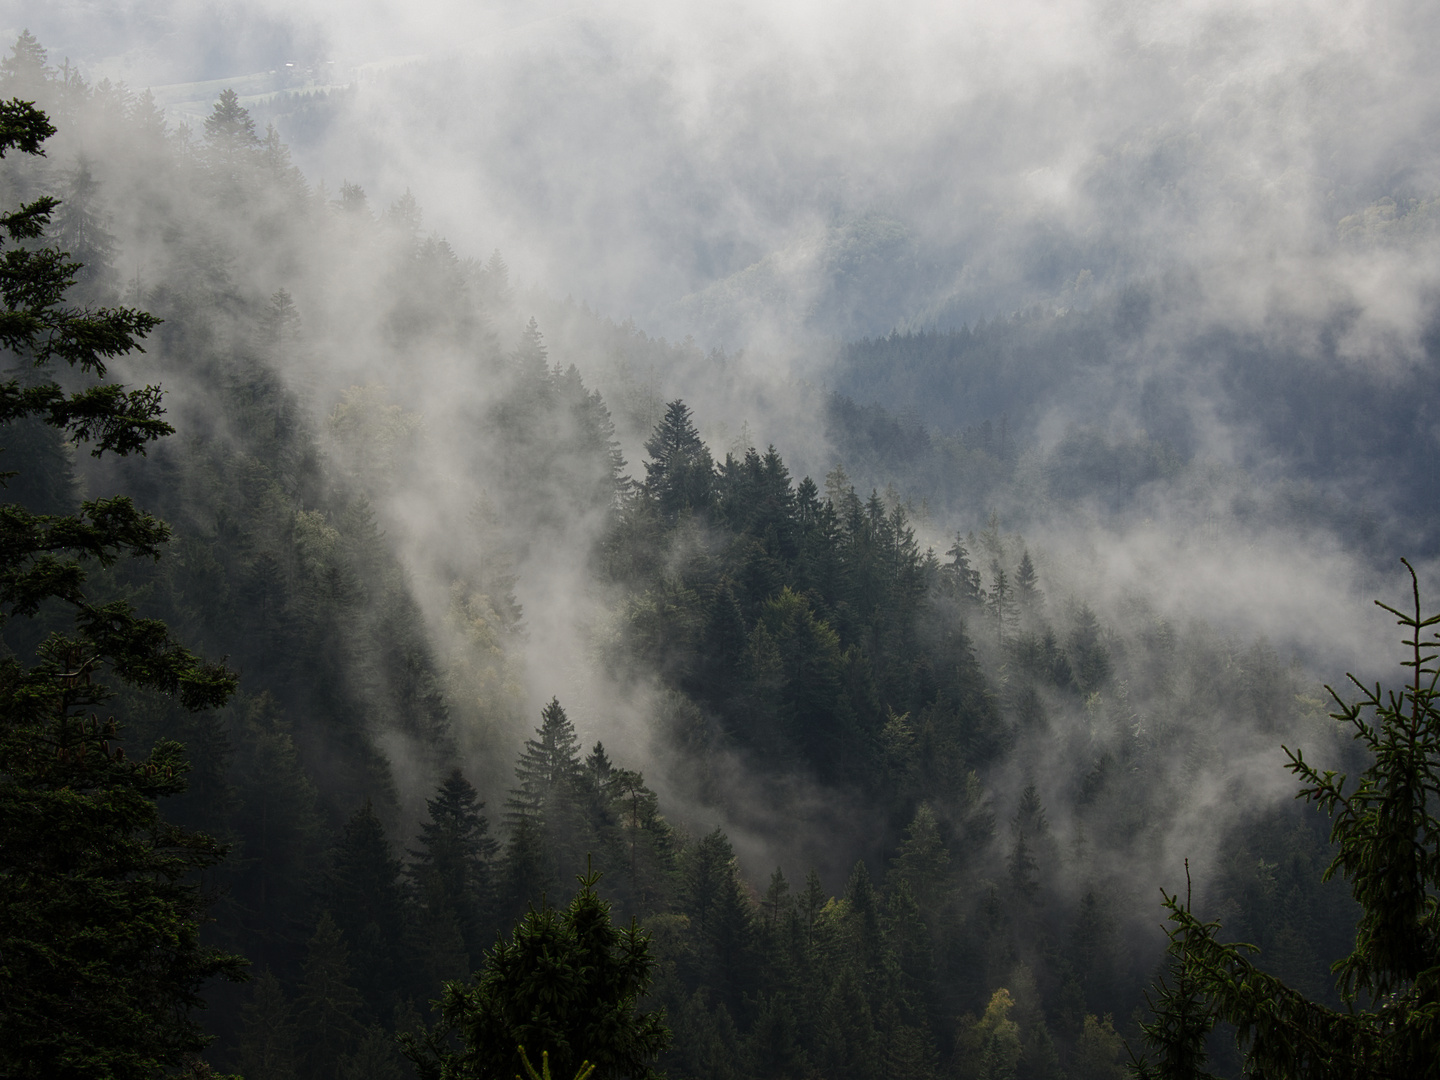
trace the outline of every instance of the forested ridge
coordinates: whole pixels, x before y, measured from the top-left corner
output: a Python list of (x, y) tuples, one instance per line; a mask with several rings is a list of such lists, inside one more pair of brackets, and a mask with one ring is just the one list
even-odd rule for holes
[[(1200, 867), (1194, 908), (1260, 949), (1259, 965), (1316, 1000), (1339, 1005), (1327, 968), (1353, 941), (1358, 910), (1341, 881), (1319, 881), (1331, 857), (1325, 820), (1253, 779), (1283, 740), (1351, 768), (1360, 759), (1312, 676), (1266, 642), (1163, 616), (1150, 596), (1092, 597), (1016, 528), (1027, 493), (1003, 393), (967, 431), (886, 412), (856, 373), (895, 342), (849, 346), (850, 397), (827, 400), (838, 461), (823, 477), (794, 476), (773, 445), (708, 446), (702, 408), (619, 377), (695, 362), (694, 352), (570, 306), (556, 341), (532, 314), (562, 307), (512, 283), (501, 255), (468, 259), (431, 233), (409, 194), (377, 209), (358, 186), (312, 184), (228, 91), (200, 131), (168, 129), (151, 96), (56, 69), (27, 34), (0, 67), (0, 97), (37, 102), (57, 128), (44, 157), (0, 163), (4, 206), (54, 191), (62, 200), (45, 237), (85, 265), (67, 293), (79, 305), (132, 305), (164, 320), (112, 370), (128, 383), (160, 385), (173, 434), (136, 456), (92, 459), (43, 422), (15, 419), (3, 429), (6, 500), (37, 514), (68, 515), (84, 500), (124, 494), (171, 526), (161, 557), (90, 568), (91, 590), (127, 601), (239, 677), (228, 704), (196, 713), (160, 691), (123, 684), (109, 704), (133, 758), (170, 739), (184, 746), (189, 786), (160, 802), (167, 821), (219, 839), (229, 852), (199, 878), (211, 903), (205, 941), (249, 961), (249, 981), (207, 987), (208, 1063), (249, 1078), (412, 1076), (394, 1036), (421, 1034), (447, 980), (466, 980), (531, 908), (568, 903), (582, 874), (617, 917), (644, 930), (654, 968), (642, 1000), (672, 1031), (657, 1067), (674, 1080), (804, 1077), (1099, 1078), (1123, 1076), (1164, 948), (1156, 890), (1178, 888), (1186, 854)], [(541, 689), (548, 673), (525, 668), (522, 575), (564, 562), (595, 606), (572, 602), (589, 669), (648, 725), (645, 760), (614, 758), (588, 726), (592, 705)], [(1046, 474), (1049, 499), (1117, 498), (1182, 468), (1174, 448), (1143, 437), (1122, 448), (1075, 431)], [(6, 657), (34, 657), (57, 615), (0, 625)], [(596, 364), (617, 391), (609, 405), (567, 351)], [(1237, 1076), (1238, 1052), (1217, 1034), (1212, 1067)], [(892, 380), (930, 378), (919, 361), (887, 365)], [(909, 489), (873, 490), (858, 478), (889, 475)], [(777, 868), (750, 853), (804, 853)], [(644, 457), (627, 463), (620, 442), (635, 435)], [(26, 355), (10, 355), (8, 378), (24, 380)], [(951, 487), (923, 484), (948, 462)]]

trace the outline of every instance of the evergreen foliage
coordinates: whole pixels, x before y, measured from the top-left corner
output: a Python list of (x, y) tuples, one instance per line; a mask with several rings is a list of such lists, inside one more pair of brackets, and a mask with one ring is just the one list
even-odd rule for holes
[(489, 823), (481, 812), (485, 805), (457, 766), (447, 776), (433, 798), (426, 801), (429, 820), (422, 823), (418, 850), (411, 850), (412, 862), (406, 871), (422, 906), (432, 920), (450, 919), (463, 940), (468, 968), (479, 964), (496, 897), (495, 878), (499, 842), (489, 836)]
[(542, 721), (535, 738), (528, 740), (514, 771), (518, 784), (507, 800), (506, 822), (516, 839), (506, 856), (510, 909), (521, 910), (547, 891), (557, 888), (582, 864), (590, 848), (591, 824), (586, 815), (586, 783), (574, 728), (557, 698), (542, 710)]
[[(11, 501), (0, 505), (0, 622), (5, 648), (0, 663), (0, 1030), (0, 1071), (16, 1075), (138, 1077), (181, 1066), (208, 1042), (189, 1013), (202, 1003), (200, 987), (214, 976), (242, 978), (242, 958), (200, 943), (200, 929), (208, 903), (192, 875), (221, 861), (224, 845), (162, 820), (155, 800), (184, 792), (188, 767), (182, 745), (168, 739), (126, 758), (122, 723), (98, 713), (117, 692), (100, 679), (157, 692), (194, 711), (222, 705), (235, 689), (235, 675), (180, 646), (158, 619), (141, 617), (127, 601), (95, 599), (89, 578), (125, 559), (157, 559), (170, 529), (121, 495), (45, 514)], [(32, 420), (99, 456), (137, 454), (172, 429), (165, 422), (158, 387), (129, 390), (106, 379), (108, 362), (135, 350), (159, 320), (137, 308), (79, 308), (66, 302), (79, 268), (64, 251), (39, 245), (58, 203), (44, 196), (0, 216), (8, 247), (0, 264), (0, 343), (19, 366), (0, 387), (0, 422), (8, 432)], [(35, 156), (55, 129), (34, 105), (15, 99), (0, 104), (0, 157), (16, 149)], [(0, 74), (9, 87), (46, 77), (43, 53), (27, 33)]]
[(683, 511), (702, 512), (711, 505), (715, 483), (713, 459), (699, 434), (683, 401), (677, 400), (668, 403), (664, 417), (644, 446), (651, 459), (646, 464), (646, 491), (665, 520), (674, 522)]
[(1352, 951), (1332, 966), (1345, 1009), (1327, 1008), (1257, 967), (1249, 956), (1255, 946), (1218, 942), (1219, 922), (1203, 922), (1176, 896), (1166, 896), (1174, 975), (1162, 992), (1146, 1039), (1161, 1057), (1158, 1067), (1141, 1062), (1140, 1075), (1200, 1077), (1205, 1058), (1198, 1045), (1201, 1034), (1218, 1018), (1235, 1026), (1248, 1071), (1278, 1076), (1337, 1077), (1434, 1077), (1440, 1074), (1440, 832), (1434, 801), (1440, 793), (1440, 668), (1435, 665), (1440, 615), (1424, 616), (1417, 577), (1410, 564), (1414, 608), (1404, 611), (1376, 602), (1404, 627), (1411, 682), (1398, 692), (1355, 682), (1361, 697), (1350, 703), (1331, 692), (1340, 708), (1333, 718), (1349, 727), (1364, 749), (1367, 764), (1348, 791), (1346, 774), (1309, 765), (1299, 750), (1286, 750), (1289, 770), (1303, 782), (1299, 795), (1331, 817), (1331, 840), (1337, 850), (1324, 876), (1342, 875), (1361, 911)]
[[(593, 873), (580, 877), (581, 889), (563, 911), (547, 905), (531, 909), (508, 940), (494, 946), (474, 986), (447, 982), (440, 1004), (441, 1023), (421, 1037), (406, 1039), (406, 1049), (423, 1080), (511, 1077), (525, 1052), (539, 1047), (563, 1077), (575, 1073), (588, 1062), (599, 1077), (655, 1079), (654, 1059), (669, 1043), (669, 1034), (659, 1013), (640, 1011), (639, 1004), (651, 983), (653, 963), (647, 937), (635, 924), (621, 930), (612, 924), (609, 905), (595, 891), (599, 876)], [(448, 1049), (451, 1034), (460, 1040), (460, 1050)]]

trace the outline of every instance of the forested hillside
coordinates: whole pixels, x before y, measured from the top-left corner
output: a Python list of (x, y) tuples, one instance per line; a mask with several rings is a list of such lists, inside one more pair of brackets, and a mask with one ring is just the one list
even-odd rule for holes
[[(705, 436), (725, 421), (674, 395), (668, 373), (728, 362), (511, 283), (502, 255), (453, 251), (408, 195), (378, 207), (359, 186), (301, 176), (274, 130), (262, 131), (232, 92), (221, 93), (201, 131), (169, 128), (150, 95), (53, 67), (40, 43), (23, 36), (0, 67), (0, 97), (36, 101), (58, 129), (43, 157), (3, 160), (0, 202), (9, 207), (53, 191), (63, 200), (45, 238), (86, 264), (67, 294), (74, 304), (139, 307), (163, 320), (112, 372), (133, 386), (159, 385), (173, 433), (140, 456), (93, 458), (44, 423), (17, 420), (0, 429), (8, 500), (36, 514), (71, 514), (82, 500), (125, 494), (173, 528), (159, 558), (91, 567), (90, 589), (124, 600), (239, 676), (224, 707), (193, 713), (165, 693), (124, 687), (109, 704), (131, 757), (168, 738), (184, 745), (189, 787), (160, 803), (166, 819), (229, 845), (202, 881), (212, 900), (206, 941), (249, 960), (249, 982), (207, 987), (208, 1062), (251, 1079), (411, 1076), (393, 1036), (421, 1030), (446, 980), (467, 979), (533, 905), (566, 903), (588, 867), (618, 920), (644, 929), (656, 964), (645, 1007), (661, 1007), (674, 1038), (659, 1063), (672, 1080), (1121, 1077), (1163, 950), (1157, 889), (1178, 889), (1190, 857), (1198, 910), (1261, 949), (1260, 965), (1312, 996), (1338, 1004), (1326, 968), (1353, 940), (1357, 910), (1342, 882), (1319, 883), (1330, 857), (1325, 820), (1289, 800), (1277, 746), (1300, 743), (1313, 759), (1354, 764), (1358, 752), (1333, 720), (1317, 674), (1264, 638), (1173, 613), (1162, 583), (1101, 595), (1065, 553), (1028, 535), (1073, 510), (1142, 514), (1147, 486), (1200, 477), (1201, 442), (1157, 412), (1154, 432), (1116, 441), (1104, 420), (1044, 447), (1011, 379), (1066, 393), (1065, 379), (1134, 315), (1126, 300), (1106, 309), (844, 346), (835, 387), (798, 389), (830, 459), (815, 476), (795, 475), (778, 449), (792, 432), (744, 429), (731, 446)], [(31, 658), (55, 624), (48, 612), (0, 625), (6, 657)], [(1297, 531), (1324, 525), (1331, 504), (1298, 498), (1255, 516)], [(1299, 454), (1307, 468), (1358, 449), (1356, 432)], [(1353, 519), (1326, 535), (1368, 555), (1376, 534)], [(1421, 464), (1391, 479), (1419, 505), (1435, 480)], [(1240, 462), (1228, 474), (1231, 492), (1279, 485)], [(1405, 440), (1426, 407), (1419, 395), (1386, 439)], [(1216, 1038), (1217, 1067), (1237, 1076), (1240, 1059)], [(26, 380), (28, 355), (9, 354), (6, 379)], [(1344, 426), (1318, 406), (1295, 421)]]

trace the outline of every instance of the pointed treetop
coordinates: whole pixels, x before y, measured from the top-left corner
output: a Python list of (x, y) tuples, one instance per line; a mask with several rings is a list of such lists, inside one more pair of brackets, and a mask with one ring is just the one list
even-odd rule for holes
[(241, 104), (235, 90), (226, 88), (214, 105), (211, 115), (204, 122), (205, 139), (213, 144), (222, 146), (243, 147), (258, 145), (259, 141), (253, 119)]
[(542, 723), (536, 730), (537, 738), (528, 739), (515, 769), (521, 792), (530, 795), (537, 794), (541, 789), (571, 780), (578, 775), (581, 767), (579, 742), (572, 724), (556, 697), (542, 711)]
[(422, 220), (422, 213), (418, 203), (408, 186), (403, 195), (390, 206), (385, 215), (386, 222), (408, 238), (412, 238), (420, 231)]
[(369, 215), (368, 198), (362, 186), (345, 180), (342, 184), (338, 204), (343, 213), (358, 215)]
[(655, 499), (662, 513), (673, 522), (682, 511), (704, 509), (710, 505), (714, 494), (715, 478), (714, 462), (693, 421), (689, 408), (678, 398), (668, 404), (664, 415), (651, 436), (644, 445), (652, 460), (645, 463), (646, 488)]
[(56, 73), (47, 63), (48, 57), (47, 50), (41, 46), (36, 38), (26, 28), (18, 37), (9, 56), (0, 61), (0, 94), (32, 101)]
[(537, 378), (544, 377), (548, 372), (548, 351), (536, 319), (532, 314), (526, 326), (521, 332), (514, 355), (516, 365), (524, 375)]
[(1038, 585), (1038, 578), (1028, 548), (1022, 551), (1022, 557), (1014, 577), (1014, 583), (1017, 599), (1021, 607), (1027, 611), (1037, 608), (1044, 598)]

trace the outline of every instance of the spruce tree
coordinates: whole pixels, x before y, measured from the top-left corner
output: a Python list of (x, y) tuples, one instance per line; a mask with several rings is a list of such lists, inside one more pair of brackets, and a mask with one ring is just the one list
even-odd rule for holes
[(732, 846), (718, 827), (685, 853), (682, 909), (689, 918), (694, 953), (688, 958), (692, 983), (707, 988), (713, 1000), (737, 1014), (754, 973), (754, 930), (750, 905), (742, 884)]
[(997, 644), (1004, 645), (1008, 632), (1013, 626), (1017, 614), (1014, 590), (1004, 569), (997, 558), (991, 561), (991, 587), (985, 601), (987, 612), (994, 621)]
[(259, 142), (254, 123), (247, 110), (240, 104), (238, 96), (234, 90), (226, 88), (214, 104), (211, 115), (204, 120), (204, 132), (207, 140), (218, 145), (252, 147)]
[(1037, 575), (1028, 548), (1023, 550), (1021, 560), (1014, 577), (1015, 600), (1020, 613), (1024, 617), (1038, 615), (1043, 604), (1043, 594), (1039, 588)]
[(66, 177), (65, 196), (57, 209), (53, 222), (54, 236), (59, 246), (77, 261), (75, 296), (88, 301), (100, 297), (113, 272), (112, 261), (115, 250), (115, 237), (106, 228), (98, 197), (99, 184), (93, 174), (90, 162), (83, 157)]
[(0, 61), (0, 94), (10, 95), (15, 99), (34, 103), (46, 93), (56, 73), (48, 63), (48, 52), (26, 28), (17, 39), (9, 56)]
[[(1188, 969), (1190, 963), (1186, 939), (1188, 929), (1173, 926), (1167, 930), (1170, 938), (1165, 974), (1145, 996), (1152, 1016), (1140, 1025), (1144, 1044), (1155, 1055), (1153, 1059), (1132, 1055), (1132, 1071), (1142, 1080), (1217, 1080), (1205, 1067), (1208, 1063), (1206, 1043), (1216, 1023), (1216, 1016), (1206, 1000), (1195, 977)], [(1187, 892), (1184, 910), (1190, 912), (1189, 867), (1186, 860)]]
[(1111, 668), (1110, 654), (1103, 641), (1099, 620), (1088, 604), (1082, 604), (1075, 614), (1071, 632), (1066, 647), (1066, 651), (1075, 680), (1082, 692), (1087, 695), (1101, 688), (1109, 679)]
[(346, 824), (343, 836), (334, 853), (325, 898), (348, 948), (363, 960), (356, 974), (356, 985), (363, 998), (368, 1023), (388, 1019), (403, 995), (410, 958), (405, 950), (407, 910), (399, 860), (394, 857), (384, 828), (368, 799)]
[(659, 1012), (642, 1012), (639, 1005), (650, 985), (653, 967), (647, 936), (633, 923), (623, 930), (612, 924), (609, 905), (595, 892), (599, 874), (583, 875), (580, 890), (563, 912), (546, 904), (530, 910), (509, 939), (498, 942), (487, 956), (483, 971), (473, 986), (447, 982), (440, 1004), (442, 1020), (429, 1032), (401, 1039), (422, 1080), (509, 1080), (516, 1075), (522, 1052), (535, 1059), (546, 1053), (555, 1077), (573, 1077), (585, 1061), (595, 1066), (596, 1080), (659, 1080), (653, 1062), (669, 1043), (669, 1033)]
[(513, 361), (516, 371), (525, 382), (532, 386), (548, 384), (550, 373), (547, 348), (537, 322), (532, 316), (521, 334), (513, 355)]
[(318, 1080), (340, 1080), (342, 1060), (359, 1042), (365, 1032), (358, 1018), (365, 1007), (360, 993), (355, 986), (355, 976), (341, 931), (328, 911), (323, 912), (307, 950), (295, 1013), (298, 1028), (302, 1036), (301, 1059), (305, 1074)]
[(714, 462), (691, 418), (690, 409), (679, 399), (668, 403), (664, 416), (644, 446), (651, 459), (645, 463), (646, 474), (645, 491), (654, 501), (664, 520), (674, 523), (683, 512), (701, 512), (709, 508), (714, 498), (715, 479)]
[(448, 913), (462, 937), (470, 963), (477, 965), (484, 951), (494, 897), (494, 863), (500, 845), (489, 834), (489, 824), (482, 812), (485, 804), (457, 767), (441, 783), (435, 797), (426, 801), (429, 819), (421, 824), (420, 847), (409, 852), (413, 860), (407, 872), (423, 907)]
[(542, 710), (542, 722), (534, 738), (527, 741), (515, 769), (518, 785), (507, 798), (505, 819), (511, 833), (506, 859), (510, 910), (517, 913), (528, 903), (539, 900), (542, 892), (561, 886), (570, 875), (579, 872), (591, 847), (590, 824), (585, 814), (586, 792), (578, 742), (573, 726), (556, 698)]
[(963, 537), (957, 532), (953, 545), (945, 552), (952, 560), (942, 568), (942, 580), (949, 591), (964, 603), (970, 605), (979, 605), (982, 601), (980, 572), (972, 567), (970, 561), (970, 552)]
[(238, 1054), (238, 1063), (246, 1080), (296, 1080), (296, 1047), (297, 1033), (292, 1009), (278, 980), (267, 968), (252, 979), (249, 1000), (241, 1009), (243, 1029)]
[(1205, 1059), (1196, 1049), (1206, 1024), (1217, 1018), (1235, 1026), (1248, 1074), (1283, 1077), (1433, 1080), (1440, 1075), (1440, 816), (1440, 664), (1440, 614), (1424, 616), (1416, 574), (1406, 561), (1412, 580), (1413, 606), (1405, 612), (1376, 601), (1404, 627), (1409, 684), (1397, 691), (1355, 682), (1359, 699), (1349, 703), (1330, 691), (1340, 709), (1332, 717), (1351, 728), (1369, 760), (1353, 786), (1344, 774), (1311, 766), (1299, 750), (1285, 749), (1288, 769), (1302, 781), (1299, 795), (1330, 816), (1335, 855), (1324, 876), (1343, 875), (1361, 909), (1353, 950), (1333, 966), (1344, 1008), (1337, 1011), (1311, 1000), (1257, 966), (1248, 955), (1255, 947), (1218, 941), (1219, 923), (1202, 921), (1176, 896), (1166, 896), (1173, 968), (1146, 1036), (1160, 1063), (1139, 1063), (1140, 1075), (1199, 1078)]
[[(106, 679), (174, 699), (187, 709), (220, 706), (236, 688), (235, 675), (220, 665), (208, 664), (175, 641), (161, 621), (141, 617), (128, 602), (97, 600), (89, 590), (89, 574), (128, 558), (157, 559), (170, 530), (123, 495), (82, 502), (77, 510), (44, 514), (11, 501), (0, 505), (0, 886), (0, 1071), (8, 1075), (139, 1077), (179, 1066), (208, 1042), (190, 1016), (205, 982), (218, 975), (239, 979), (242, 961), (199, 942), (206, 901), (192, 875), (223, 858), (222, 844), (164, 822), (155, 800), (183, 792), (188, 765), (181, 745), (167, 739), (129, 757), (121, 744), (125, 719), (103, 714), (113, 692)], [(39, 423), (96, 456), (142, 454), (150, 442), (170, 433), (157, 386), (131, 390), (105, 380), (108, 360), (134, 351), (159, 320), (139, 310), (78, 308), (66, 302), (78, 266), (58, 249), (37, 246), (51, 222), (58, 200), (45, 196), (0, 216), (1, 241), (11, 245), (0, 265), (0, 346), (22, 365), (0, 384), (0, 433), (7, 441), (16, 424)], [(37, 156), (54, 129), (44, 114), (23, 101), (0, 102), (0, 158), (14, 150)], [(12, 86), (45, 57), (23, 37), (0, 76)]]

